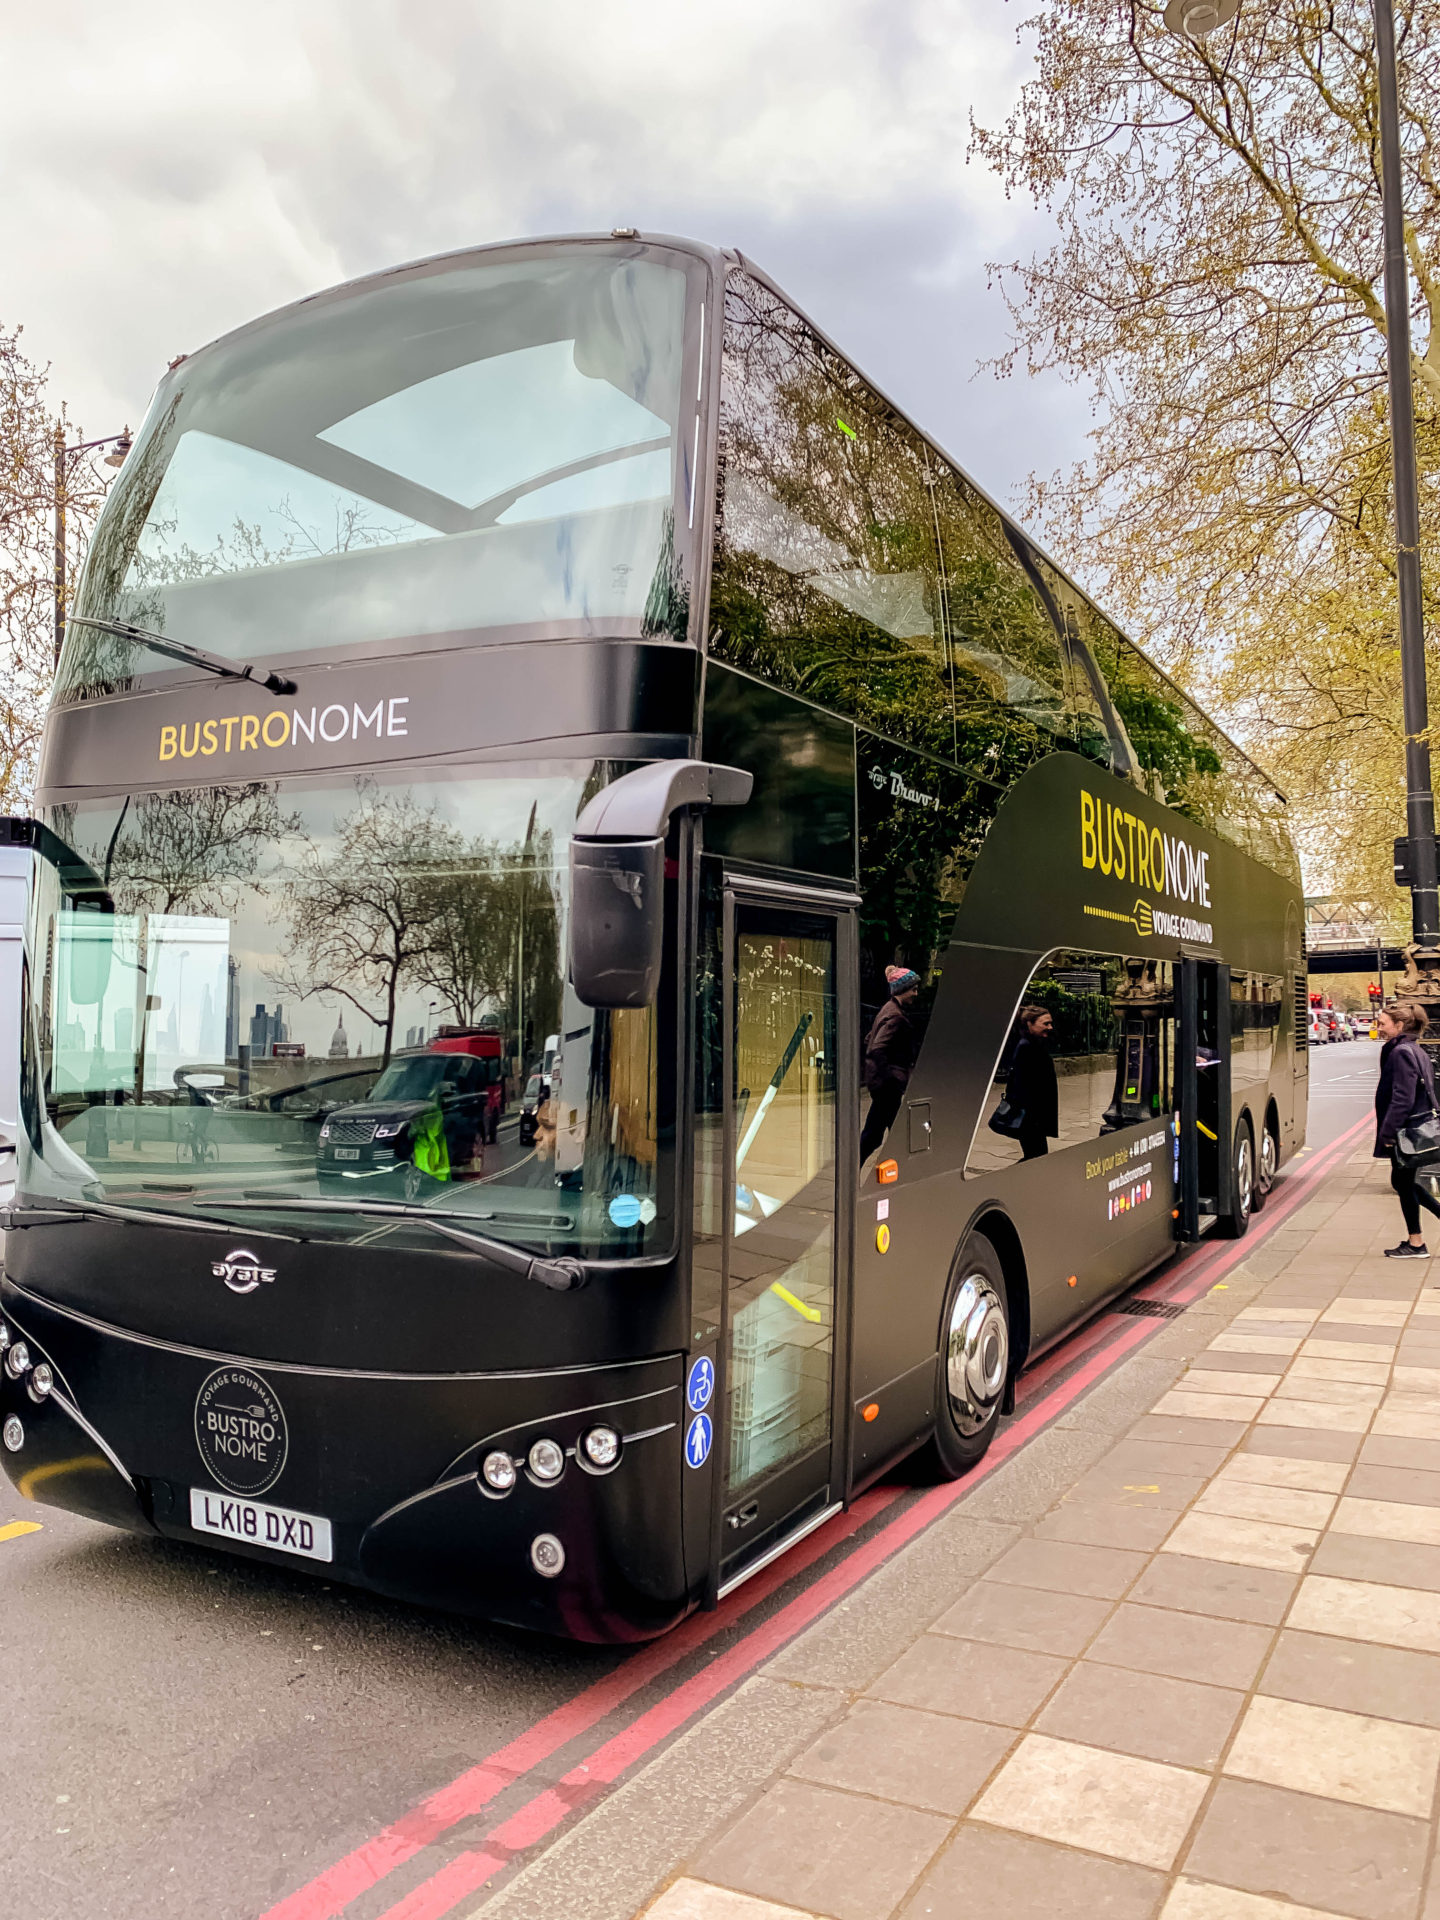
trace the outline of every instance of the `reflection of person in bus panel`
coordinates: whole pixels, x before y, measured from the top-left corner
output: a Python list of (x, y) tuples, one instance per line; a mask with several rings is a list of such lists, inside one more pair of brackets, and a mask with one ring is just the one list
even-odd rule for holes
[(1012, 1108), (1024, 1113), (1024, 1122), (1017, 1136), (1025, 1160), (1046, 1155), (1048, 1138), (1058, 1136), (1058, 1087), (1054, 1063), (1049, 1049), (1054, 1020), (1048, 1010), (1032, 1005), (1022, 1008), (1019, 1015), (1020, 1037), (1013, 1056), (1007, 1083), (1007, 1098)]
[(860, 1142), (860, 1165), (879, 1147), (894, 1120), (915, 1063), (920, 1031), (912, 1016), (921, 984), (915, 971), (892, 965), (885, 969), (889, 998), (876, 1017), (866, 1038), (862, 1079), (871, 1099)]

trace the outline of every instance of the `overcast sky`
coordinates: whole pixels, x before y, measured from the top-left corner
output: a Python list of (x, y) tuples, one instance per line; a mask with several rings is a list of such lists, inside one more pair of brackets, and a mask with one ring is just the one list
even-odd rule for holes
[(987, 0), (478, 0), (47, 0), (46, 7), (0, 9), (7, 100), (0, 135), (0, 325), (22, 324), (30, 357), (51, 362), (54, 391), (91, 436), (138, 422), (164, 364), (261, 311), (352, 275), (458, 246), (516, 236), (630, 225), (738, 246), (764, 267), (992, 492), (1010, 502), (1032, 468), (1047, 472), (1080, 454), (1088, 417), (1083, 397), (1056, 384), (976, 376), (976, 364), (1005, 344), (1006, 314), (984, 262), (1044, 244), (1046, 227), (966, 158), (970, 108), (998, 119), (1029, 68), (1016, 32), (1029, 7)]

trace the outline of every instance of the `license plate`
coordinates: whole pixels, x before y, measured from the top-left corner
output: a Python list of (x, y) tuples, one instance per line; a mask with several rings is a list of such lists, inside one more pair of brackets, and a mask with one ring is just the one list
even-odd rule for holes
[(336, 1161), (358, 1161), (360, 1157), (360, 1149), (355, 1147), (337, 1147), (333, 1150)]
[(260, 1544), (281, 1551), (324, 1562), (333, 1560), (331, 1524), (326, 1518), (301, 1513), (247, 1499), (192, 1488), (190, 1495), (191, 1525), (195, 1530), (250, 1544)]

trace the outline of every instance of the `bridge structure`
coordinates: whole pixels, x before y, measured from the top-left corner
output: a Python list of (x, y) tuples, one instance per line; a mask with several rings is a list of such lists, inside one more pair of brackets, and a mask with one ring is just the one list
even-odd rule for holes
[(1305, 899), (1307, 967), (1312, 974), (1365, 973), (1372, 977), (1405, 969), (1405, 949), (1410, 937), (1405, 900), (1401, 896), (1386, 900), (1362, 896), (1325, 895)]

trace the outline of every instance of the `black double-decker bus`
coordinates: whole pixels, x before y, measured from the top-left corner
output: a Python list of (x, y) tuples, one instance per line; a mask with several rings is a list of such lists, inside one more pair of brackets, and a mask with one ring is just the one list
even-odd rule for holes
[(127, 1528), (313, 1570), (389, 1594), (594, 1641), (642, 1639), (723, 1596), (908, 1453), (952, 1477), (982, 1456), (1024, 1366), (1188, 1238), (1243, 1229), (1305, 1133), (1302, 903), (1280, 795), (1215, 726), (746, 259), (686, 242), (624, 234), (476, 249), (365, 278), (259, 319), (173, 367), (98, 524), (61, 658), (34, 815), (5, 827), (33, 856), (24, 992), (18, 1196), (6, 1223), (0, 1459), (21, 1493)]

